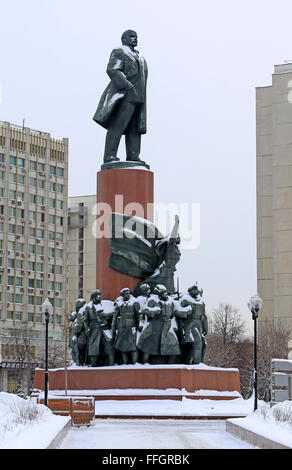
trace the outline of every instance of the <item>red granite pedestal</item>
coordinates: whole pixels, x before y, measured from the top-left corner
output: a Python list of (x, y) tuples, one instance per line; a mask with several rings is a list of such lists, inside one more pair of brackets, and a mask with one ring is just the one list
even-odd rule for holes
[[(239, 373), (237, 369), (225, 369), (200, 366), (171, 365), (167, 366), (141, 365), (135, 366), (121, 366), (94, 368), (86, 367), (72, 367), (67, 370), (67, 387), (69, 395), (73, 394), (94, 396), (95, 400), (130, 400), (153, 399), (170, 399), (181, 400), (185, 397), (192, 399), (203, 399), (228, 400), (240, 397), (240, 388)], [(49, 370), (49, 390), (60, 395), (65, 388), (65, 370), (61, 369)], [(38, 368), (35, 372), (34, 389), (44, 390), (44, 370)]]
[[(111, 208), (111, 212), (117, 212), (129, 215), (135, 215), (153, 221), (153, 211), (151, 207), (154, 201), (154, 173), (148, 170), (131, 168), (108, 169), (98, 172), (97, 177), (97, 203), (102, 205), (106, 204)], [(119, 273), (109, 267), (110, 252), (109, 237), (97, 238), (96, 253), (96, 287), (101, 290), (102, 297), (113, 301), (118, 297), (121, 289), (128, 287), (131, 291), (140, 281), (139, 279)], [(110, 213), (102, 211), (100, 215), (103, 217), (104, 223), (103, 229), (105, 233), (109, 231)], [(134, 204), (139, 203), (141, 212), (137, 213), (133, 213)]]

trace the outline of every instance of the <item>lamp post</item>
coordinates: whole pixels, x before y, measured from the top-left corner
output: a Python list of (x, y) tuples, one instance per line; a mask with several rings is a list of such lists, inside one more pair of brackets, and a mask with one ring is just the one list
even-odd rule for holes
[(50, 316), (52, 314), (53, 310), (52, 304), (50, 302), (47, 297), (42, 305), (42, 311), (45, 316), (45, 322), (46, 326), (45, 335), (45, 388), (45, 393), (44, 402), (45, 406), (48, 406), (48, 328)]
[(257, 392), (258, 387), (257, 380), (257, 321), (259, 310), (261, 309), (262, 305), (262, 300), (257, 293), (256, 295), (252, 296), (248, 303), (248, 307), (252, 314), (252, 318), (254, 322), (254, 390), (255, 394), (254, 407), (254, 411), (258, 410), (257, 409), (257, 399), (258, 401)]

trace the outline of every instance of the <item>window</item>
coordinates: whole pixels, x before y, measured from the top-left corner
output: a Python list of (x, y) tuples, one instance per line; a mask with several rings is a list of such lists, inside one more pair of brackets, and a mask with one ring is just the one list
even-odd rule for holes
[(62, 210), (63, 208), (63, 201), (59, 200), (56, 201), (57, 207), (58, 210)]
[(45, 214), (43, 213), (39, 213), (41, 212), (37, 213), (37, 219), (38, 221), (43, 223), (45, 220)]
[(3, 163), (4, 161), (4, 154), (0, 153), (0, 162)]
[(36, 253), (39, 255), (43, 255), (44, 251), (44, 247), (39, 245), (38, 245), (36, 249)]
[(17, 160), (17, 163), (18, 167), (24, 168), (25, 164), (25, 163), (24, 159), (19, 157)]
[(22, 209), (17, 209), (17, 216), (18, 218), (22, 218), (23, 220), (24, 216), (24, 210)]
[(49, 203), (50, 208), (54, 209), (55, 207), (55, 201), (56, 203), (55, 199), (51, 199), (50, 198)]
[(10, 156), (10, 165), (16, 166), (16, 157), (14, 156)]
[(35, 229), (30, 227), (29, 230), (29, 236), (33, 238), (35, 238)]
[(48, 290), (50, 290), (54, 291), (54, 282), (52, 281), (48, 281)]
[[(18, 277), (15, 277), (15, 285), (18, 286), (22, 286), (22, 278)], [(8, 285), (13, 286), (14, 286), (14, 276), (8, 276)]]
[(29, 211), (29, 220), (31, 221), (35, 221), (35, 215), (36, 215), (35, 211)]
[(44, 197), (39, 195), (38, 198), (38, 205), (43, 206), (44, 204)]
[(35, 305), (40, 306), (42, 305), (42, 301), (43, 301), (42, 297), (38, 296), (34, 297), (35, 296), (28, 296), (28, 304), (31, 305)]
[(2, 171), (0, 171), (0, 180), (3, 180), (4, 178), (4, 172)]
[(56, 167), (51, 165), (50, 166), (50, 174), (55, 176), (56, 174)]
[(4, 223), (2, 222), (0, 222), (0, 232), (3, 232), (4, 230)]
[(64, 185), (63, 185), (59, 183), (57, 185), (57, 191), (58, 193), (62, 193), (63, 195), (64, 189)]
[(35, 161), (30, 161), (30, 170), (36, 171), (37, 167), (37, 165)]
[(61, 275), (62, 273), (62, 266), (58, 265), (56, 265), (56, 274), (57, 274)]
[(45, 171), (45, 164), (44, 163), (40, 163), (39, 161), (38, 166), (39, 171)]
[(24, 250), (24, 244), (19, 242), (16, 242), (15, 246), (16, 250), (16, 252), (23, 252)]
[(59, 259), (63, 257), (63, 251), (64, 250), (56, 249), (56, 258), (60, 258)]
[(54, 241), (55, 239), (55, 232), (49, 231), (49, 240)]
[(40, 189), (44, 189), (45, 187), (45, 180), (41, 179), (39, 179), (38, 182), (38, 188)]
[(14, 242), (8, 241), (8, 250), (10, 251), (14, 251)]
[(13, 207), (9, 207), (9, 216), (14, 217), (15, 217), (16, 213), (16, 209)]
[(56, 282), (56, 291), (61, 292), (62, 290), (62, 283), (60, 282)]
[(12, 268), (13, 269), (15, 265), (15, 260), (10, 258), (8, 260), (8, 268)]
[(30, 187), (36, 187), (36, 178), (32, 177), (30, 177)]
[(37, 233), (37, 238), (44, 238), (44, 230), (38, 229), (37, 228), (36, 235)]
[(48, 250), (48, 256), (50, 257), (54, 257), (55, 255), (54, 256), (55, 251), (54, 248), (49, 247)]
[(59, 226), (63, 226), (63, 217), (57, 216), (56, 219), (56, 224)]
[(56, 324), (60, 325), (61, 323), (62, 318), (61, 315), (55, 315), (55, 320)]
[(38, 272), (42, 272), (44, 271), (43, 264), (44, 263), (40, 263), (38, 261), (36, 264), (36, 271)]
[(28, 270), (31, 271), (35, 271), (35, 263), (31, 261), (29, 261), (28, 264)]
[(18, 191), (17, 196), (17, 200), (23, 202), (24, 200), (24, 193), (20, 191)]
[(50, 183), (50, 192), (55, 192), (56, 190), (56, 184), (51, 182)]
[(16, 231), (17, 235), (24, 235), (24, 227), (22, 226), (17, 225), (16, 227)]
[(13, 183), (16, 183), (16, 174), (14, 173), (10, 173), (9, 176), (9, 181)]
[[(0, 197), (3, 197), (4, 195), (4, 188), (0, 188)], [(1, 175), (0, 178), (1, 180)]]
[(32, 194), (30, 194), (30, 201), (28, 201), (32, 204), (36, 204), (36, 195)]
[(22, 175), (18, 175), (18, 182), (20, 185), (24, 185), (25, 183), (25, 177)]
[(16, 200), (16, 191), (14, 190), (10, 190), (9, 194), (10, 196), (10, 200)]
[(23, 261), (19, 259), (16, 259), (15, 261), (15, 265), (16, 269), (22, 270), (23, 268)]
[(57, 232), (56, 233), (56, 240), (61, 241), (63, 241), (63, 233)]
[(57, 169), (57, 173), (58, 177), (64, 177), (64, 169), (59, 167)]
[(50, 214), (49, 217), (49, 224), (53, 224), (54, 226), (55, 222), (55, 216)]
[(31, 254), (35, 254), (35, 245), (29, 245), (29, 253)]
[[(35, 322), (38, 323), (42, 323), (43, 320), (42, 315), (43, 314), (36, 314), (35, 317)], [(34, 322), (34, 314), (32, 313), (28, 313), (28, 321), (30, 322)], [(33, 332), (36, 333), (34, 338), (42, 336), (41, 335), (41, 332)]]
[(8, 296), (8, 302), (12, 303), (21, 304), (22, 304), (23, 300), (23, 296), (20, 294), (13, 294), (9, 293)]

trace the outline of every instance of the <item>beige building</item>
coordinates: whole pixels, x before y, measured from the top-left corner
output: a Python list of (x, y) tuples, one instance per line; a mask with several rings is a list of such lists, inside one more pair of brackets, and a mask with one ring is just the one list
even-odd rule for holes
[(56, 140), (47, 133), (17, 126), (0, 121), (0, 340), (1, 358), (3, 362), (19, 361), (19, 346), (16, 339), (16, 331), (29, 331), (30, 344), (27, 361), (39, 361), (44, 345), (44, 322), (41, 306), (46, 296), (50, 299), (55, 309), (49, 331), (49, 338), (58, 342), (64, 341), (64, 317), (67, 310), (67, 242), (68, 180), (68, 139)]
[(284, 63), (275, 67), (271, 86), (261, 87), (256, 88), (256, 123), (257, 145), (257, 249), (258, 291), (263, 300), (263, 307), (260, 319), (278, 321), (292, 329), (292, 63)]
[(96, 240), (93, 235), (92, 228), (96, 218), (94, 214), (94, 207), (96, 203), (96, 195), (89, 196), (69, 197), (68, 222), (68, 269), (69, 311), (75, 311), (75, 303), (78, 298), (83, 298), (88, 302), (90, 298), (90, 293), (96, 289)]

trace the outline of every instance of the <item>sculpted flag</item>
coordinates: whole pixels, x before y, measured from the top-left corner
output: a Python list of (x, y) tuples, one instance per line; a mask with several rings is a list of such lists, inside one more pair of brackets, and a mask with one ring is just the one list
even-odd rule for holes
[(164, 237), (155, 225), (151, 222), (143, 218), (116, 213), (112, 213), (111, 220), (111, 233), (110, 246), (111, 250), (110, 267), (124, 274), (142, 279), (153, 274), (163, 261), (170, 237)]

